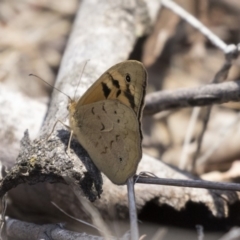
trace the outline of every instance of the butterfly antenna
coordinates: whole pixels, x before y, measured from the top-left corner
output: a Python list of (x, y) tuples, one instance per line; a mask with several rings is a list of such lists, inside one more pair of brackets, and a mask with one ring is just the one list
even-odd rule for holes
[(67, 96), (70, 101), (73, 100), (66, 94), (57, 88), (53, 86), (49, 83), (38, 76), (34, 74), (29, 74), (29, 76), (32, 76), (37, 78), (41, 80), (46, 84), (55, 89), (66, 96), (66, 98)]
[(86, 62), (84, 64), (81, 74), (80, 79), (78, 83), (77, 87), (74, 94), (74, 98), (72, 99), (75, 99), (77, 90), (79, 86), (80, 82), (81, 79), (84, 71), (87, 64), (90, 59), (86, 60)]

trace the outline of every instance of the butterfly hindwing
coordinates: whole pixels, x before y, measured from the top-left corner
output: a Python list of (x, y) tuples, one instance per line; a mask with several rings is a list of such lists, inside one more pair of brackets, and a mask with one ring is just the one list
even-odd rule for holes
[[(76, 112), (77, 125), (79, 129), (77, 137), (82, 145), (88, 152), (89, 155), (93, 160), (96, 166), (104, 173), (115, 183), (120, 184), (124, 184), (129, 177), (133, 175), (138, 164), (141, 158), (141, 137), (138, 128), (138, 122), (134, 113), (130, 108), (119, 102), (114, 100), (110, 100), (106, 101), (101, 101), (91, 104), (81, 106)], [(87, 150), (91, 148), (91, 151)]]

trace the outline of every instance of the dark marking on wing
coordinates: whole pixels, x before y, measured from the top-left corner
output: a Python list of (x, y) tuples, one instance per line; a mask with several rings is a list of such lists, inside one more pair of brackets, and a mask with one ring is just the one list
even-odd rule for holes
[(119, 89), (120, 88), (119, 81), (115, 79), (112, 79), (112, 82), (115, 87)]
[(101, 130), (102, 132), (105, 128), (104, 124), (102, 123), (101, 122), (102, 126)]
[(107, 85), (106, 83), (102, 82), (101, 85), (102, 83), (102, 88), (105, 98), (107, 99), (111, 91), (111, 90)]
[(96, 142), (95, 145), (96, 148), (98, 146), (98, 142)]
[(129, 102), (131, 106), (135, 113), (135, 106), (134, 97), (131, 93), (129, 87), (129, 85), (127, 85), (127, 88), (125, 92), (124, 90), (124, 94), (129, 101)]
[(120, 135), (116, 135), (115, 137), (117, 142), (119, 139)]
[(93, 106), (91, 110), (91, 111), (93, 115), (95, 115), (94, 108)]
[(117, 114), (117, 111), (115, 109), (114, 114)]
[(121, 94), (121, 90), (119, 89), (116, 94), (116, 98), (119, 98), (117, 97)]
[(120, 85), (118, 80), (114, 79), (112, 75), (108, 72), (107, 73), (109, 76), (112, 82), (113, 86), (114, 86), (118, 89), (120, 89)]
[(120, 119), (118, 119), (117, 122), (120, 123)]
[(105, 107), (103, 103), (102, 108), (102, 110), (106, 113), (107, 113)]
[(113, 145), (114, 141), (113, 139), (110, 143), (110, 147), (112, 148), (112, 143)]
[(107, 152), (108, 147), (104, 147), (104, 151), (101, 152), (101, 154), (106, 154)]
[(119, 159), (121, 163), (123, 159), (120, 157), (119, 158)]

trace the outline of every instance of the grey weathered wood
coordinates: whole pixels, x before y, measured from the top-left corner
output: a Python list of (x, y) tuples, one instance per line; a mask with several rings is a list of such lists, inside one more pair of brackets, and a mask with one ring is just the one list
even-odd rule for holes
[(185, 88), (174, 90), (168, 90), (151, 93), (146, 96), (146, 106), (144, 110), (144, 114), (149, 115), (157, 113), (161, 111), (166, 110), (182, 108), (187, 107), (204, 106), (208, 106), (214, 104), (218, 104), (225, 103), (230, 101), (234, 101), (238, 102), (240, 99), (240, 80), (215, 84), (208, 84), (203, 86), (191, 88)]

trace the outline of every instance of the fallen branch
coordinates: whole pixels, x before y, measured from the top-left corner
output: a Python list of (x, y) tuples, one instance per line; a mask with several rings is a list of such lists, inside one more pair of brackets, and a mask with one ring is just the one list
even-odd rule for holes
[(240, 101), (240, 80), (237, 81), (227, 82), (216, 84), (210, 84), (199, 87), (178, 89), (179, 90), (172, 90), (160, 91), (152, 93), (147, 95), (145, 99), (145, 103), (144, 114), (149, 115), (157, 113), (164, 110), (175, 109), (180, 108), (200, 106), (208, 106), (214, 104), (220, 104), (225, 103), (230, 101), (234, 101), (236, 102)]

